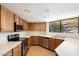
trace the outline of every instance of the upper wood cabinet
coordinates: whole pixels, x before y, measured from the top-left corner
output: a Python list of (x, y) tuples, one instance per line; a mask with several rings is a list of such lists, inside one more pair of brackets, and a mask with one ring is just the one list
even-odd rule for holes
[(46, 31), (46, 23), (45, 22), (41, 22), (39, 23), (29, 23), (29, 30), (32, 31)]
[(16, 15), (15, 16), (15, 20), (16, 24), (20, 24), (20, 17)]
[(24, 20), (21, 18), (20, 19), (20, 25), (24, 24), (23, 23), (22, 21)]
[(16, 15), (15, 16), (15, 20), (16, 24), (18, 24), (22, 25), (22, 23), (23, 19), (20, 17)]
[(0, 32), (1, 30), (1, 4), (0, 6)]
[(22, 20), (23, 29), (24, 31), (28, 31), (29, 29), (29, 27), (28, 22), (27, 22), (24, 20)]
[(14, 30), (14, 17), (13, 13), (9, 11), (9, 10), (2, 6), (0, 6), (1, 9), (0, 10), (1, 15), (0, 16), (0, 23), (1, 21), (0, 25), (1, 23), (0, 29), (1, 27), (1, 32), (13, 32)]
[(11, 31), (10, 32), (14, 31), (14, 17), (13, 13), (8, 10), (7, 9), (6, 15), (7, 13), (6, 18), (7, 21), (6, 22), (7, 31)]

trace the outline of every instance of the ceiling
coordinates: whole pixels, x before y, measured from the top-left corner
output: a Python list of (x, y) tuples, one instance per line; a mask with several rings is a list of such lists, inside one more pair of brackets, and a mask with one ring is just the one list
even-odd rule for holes
[(77, 17), (79, 16), (79, 3), (4, 3), (1, 5), (3, 5), (9, 9), (16, 14), (24, 19), (29, 22), (46, 22), (58, 20), (64, 19), (68, 18)]

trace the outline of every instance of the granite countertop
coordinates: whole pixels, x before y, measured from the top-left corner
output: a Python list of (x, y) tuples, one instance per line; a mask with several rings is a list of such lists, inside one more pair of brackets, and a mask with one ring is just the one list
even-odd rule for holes
[(4, 55), (6, 53), (17, 46), (17, 45), (21, 44), (21, 41), (16, 41), (18, 42), (8, 42), (0, 45), (0, 56)]
[(50, 35), (39, 34), (35, 35), (37, 34), (32, 35), (34, 34), (30, 35), (26, 35), (19, 37), (22, 38), (30, 38), (32, 36), (39, 36), (51, 38), (60, 39), (65, 40), (61, 37), (57, 37)]
[(79, 39), (75, 39), (67, 38), (69, 40), (66, 40), (55, 49), (56, 53), (60, 56), (79, 56)]

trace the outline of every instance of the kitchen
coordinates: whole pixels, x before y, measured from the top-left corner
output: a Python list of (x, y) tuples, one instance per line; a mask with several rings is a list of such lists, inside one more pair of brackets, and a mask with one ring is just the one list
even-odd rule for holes
[[(14, 3), (1, 3), (0, 6), (0, 56), (79, 56), (79, 54), (78, 49), (79, 49), (78, 45), (79, 39), (78, 41), (79, 37), (79, 17), (78, 15), (79, 5), (78, 3), (72, 4), (74, 3), (68, 4), (70, 3), (63, 4), (65, 3), (45, 3), (47, 4), (41, 3), (42, 4), (38, 3), (37, 4), (33, 3), (26, 3), (22, 4), (24, 3), (17, 4), (19, 3), (12, 4)], [(52, 5), (53, 7), (50, 6)], [(65, 8), (63, 7), (66, 6)]]

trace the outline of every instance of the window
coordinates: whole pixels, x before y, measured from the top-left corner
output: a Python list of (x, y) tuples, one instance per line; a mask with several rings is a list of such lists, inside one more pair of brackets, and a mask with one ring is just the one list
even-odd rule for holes
[(53, 21), (55, 22), (50, 22), (49, 25), (49, 31), (52, 32), (60, 32), (60, 21)]
[(79, 23), (78, 18), (72, 18), (68, 19), (58, 21), (50, 22), (49, 23), (49, 32), (64, 32), (68, 33), (66, 32), (71, 33), (75, 33), (79, 32), (78, 28), (79, 30), (79, 24), (78, 26)]
[(62, 28), (61, 26), (61, 32), (70, 32), (68, 33), (72, 32), (70, 33), (78, 32), (78, 19), (77, 18), (73, 18), (73, 19), (62, 20), (61, 23)]

